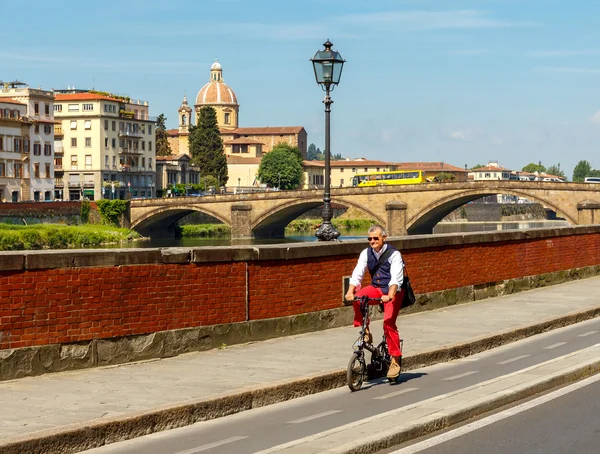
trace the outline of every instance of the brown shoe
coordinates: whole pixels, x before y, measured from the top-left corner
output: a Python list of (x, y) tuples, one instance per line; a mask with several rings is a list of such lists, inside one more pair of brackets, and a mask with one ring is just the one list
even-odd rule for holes
[(392, 361), (390, 365), (388, 370), (387, 377), (389, 379), (395, 379), (400, 375), (401, 369), (400, 365), (395, 361)]

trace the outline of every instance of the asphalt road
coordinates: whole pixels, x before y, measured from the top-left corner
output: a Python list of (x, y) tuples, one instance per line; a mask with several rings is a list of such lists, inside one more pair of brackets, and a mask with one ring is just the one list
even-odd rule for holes
[(596, 375), (583, 383), (577, 383), (573, 391), (569, 385), (559, 391), (568, 393), (557, 397), (552, 392), (540, 399), (534, 399), (510, 409), (403, 448), (386, 452), (392, 454), (481, 454), (511, 454), (515, 453), (540, 454), (595, 454), (600, 452), (600, 376)]
[[(232, 415), (182, 428), (157, 433), (143, 437), (86, 451), (90, 454), (194, 454), (207, 452), (218, 454), (246, 454), (254, 453), (301, 438), (433, 397), (451, 392), (532, 366), (600, 343), (600, 319), (595, 319), (556, 330), (460, 360), (403, 373), (397, 384), (391, 385), (384, 380), (367, 385), (359, 392), (351, 393), (346, 387)], [(585, 451), (540, 451), (539, 452), (585, 452)], [(348, 358), (340, 358), (340, 363), (345, 364)], [(475, 452), (498, 452), (483, 449)], [(538, 452), (531, 451), (513, 450), (509, 452)], [(464, 452), (459, 449), (443, 452)], [(352, 353), (349, 345), (348, 357)]]

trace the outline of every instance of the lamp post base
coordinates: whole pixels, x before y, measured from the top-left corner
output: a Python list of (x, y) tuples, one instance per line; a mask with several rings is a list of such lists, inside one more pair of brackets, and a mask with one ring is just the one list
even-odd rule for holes
[(315, 235), (319, 241), (337, 241), (338, 237), (340, 236), (340, 232), (337, 231), (333, 225), (329, 222), (324, 221), (319, 227), (315, 233)]

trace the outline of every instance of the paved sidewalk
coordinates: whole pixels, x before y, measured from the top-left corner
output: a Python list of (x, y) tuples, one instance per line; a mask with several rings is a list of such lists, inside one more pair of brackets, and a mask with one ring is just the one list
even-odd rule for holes
[[(51, 452), (72, 452), (101, 444), (99, 440), (117, 440), (198, 421), (341, 385), (345, 380), (345, 370), (358, 329), (345, 327), (318, 332), (182, 355), (174, 358), (24, 378), (0, 383), (0, 453)], [(399, 326), (404, 345), (405, 364), (410, 368), (468, 354), (543, 331), (600, 315), (600, 277), (597, 277), (446, 308), (399, 317)], [(381, 321), (376, 321), (372, 326), (376, 339), (382, 334)]]

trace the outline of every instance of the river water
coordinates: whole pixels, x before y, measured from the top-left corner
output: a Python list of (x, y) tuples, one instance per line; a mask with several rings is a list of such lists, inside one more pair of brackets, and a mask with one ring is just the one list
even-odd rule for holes
[[(137, 241), (116, 245), (107, 245), (108, 248), (141, 248), (219, 246), (273, 244), (316, 241), (313, 230), (304, 232), (294, 232), (285, 238), (273, 239), (256, 239), (232, 240), (228, 237), (222, 238), (185, 238), (173, 239), (159, 238), (142, 241)], [(529, 221), (485, 222), (443, 222), (436, 225), (433, 234), (468, 232), (487, 231), (498, 231), (519, 229), (546, 228), (569, 226), (568, 221), (546, 220)], [(340, 240), (360, 239), (366, 236), (366, 230), (342, 230)]]

